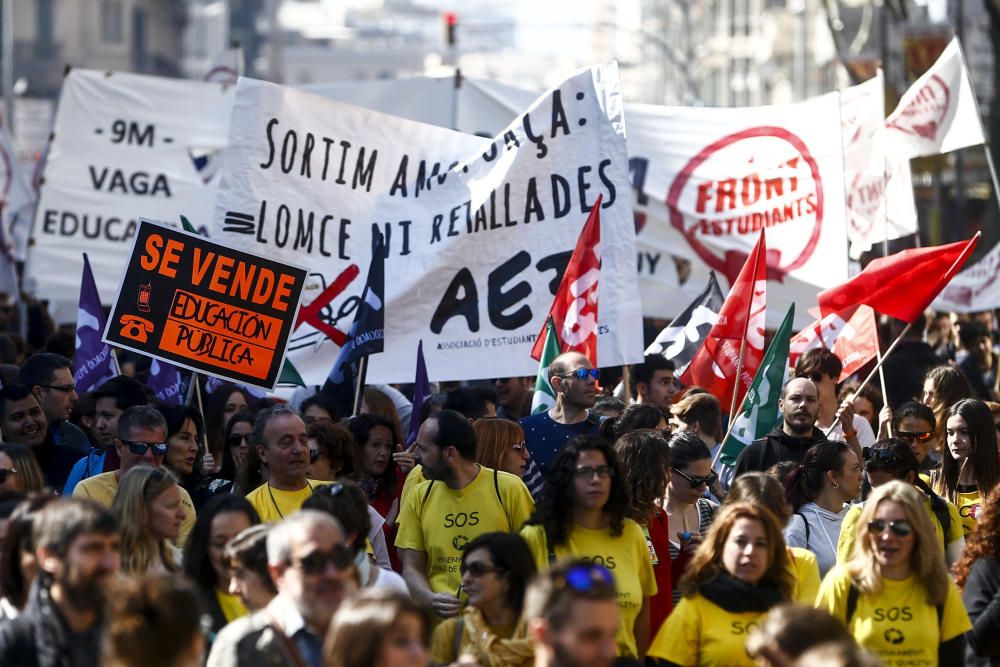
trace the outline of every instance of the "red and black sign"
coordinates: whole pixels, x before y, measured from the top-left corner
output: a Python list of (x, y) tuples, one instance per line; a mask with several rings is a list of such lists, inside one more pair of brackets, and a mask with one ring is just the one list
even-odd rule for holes
[(104, 341), (193, 370), (272, 390), (279, 376), (288, 341), (296, 316), (307, 271), (220, 245), (188, 232), (141, 220), (104, 337)]

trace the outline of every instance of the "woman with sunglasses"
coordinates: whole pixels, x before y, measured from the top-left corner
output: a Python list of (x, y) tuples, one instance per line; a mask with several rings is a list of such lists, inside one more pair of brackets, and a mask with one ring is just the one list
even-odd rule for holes
[(510, 533), (494, 532), (480, 535), (471, 542), (463, 553), (460, 568), (462, 576), (462, 589), (469, 602), (459, 617), (446, 620), (436, 628), (431, 643), (431, 658), (436, 664), (450, 665), (463, 655), (469, 654), (475, 657), (481, 667), (495, 667), (533, 664), (533, 649), (527, 634), (522, 612), (526, 587), (537, 572), (529, 547), (519, 535)]
[[(719, 477), (712, 469), (710, 451), (699, 435), (692, 431), (675, 433), (669, 440), (669, 457), (671, 468), (666, 501), (664, 508), (672, 531), (669, 537), (669, 554), (675, 571), (682, 572), (688, 560), (695, 550), (714, 519), (718, 505), (704, 496), (705, 492)], [(676, 587), (672, 593), (672, 599), (674, 606), (680, 601), (681, 593)]]
[(863, 475), (858, 457), (850, 446), (843, 442), (827, 441), (813, 446), (806, 452), (802, 463), (785, 478), (786, 499), (792, 507), (793, 514), (784, 532), (786, 542), (790, 546), (808, 549), (816, 554), (821, 576), (825, 575), (836, 562), (837, 545), (843, 520), (851, 502), (859, 497)]
[[(232, 383), (223, 383), (208, 395), (205, 404), (205, 422), (209, 451), (217, 465), (221, 465), (225, 444), (226, 428), (233, 416), (238, 412), (247, 410), (253, 399), (244, 389)], [(221, 472), (217, 470), (208, 473)]]
[(943, 554), (925, 507), (923, 496), (911, 485), (898, 481), (891, 481), (877, 488), (868, 499), (859, 518), (855, 548), (850, 560), (844, 565), (837, 565), (822, 582), (816, 605), (842, 620), (860, 646), (890, 665), (911, 664), (951, 666), (964, 664), (964, 635), (971, 627), (958, 590), (947, 571)]
[(936, 419), (933, 411), (926, 405), (912, 400), (901, 405), (892, 413), (893, 437), (908, 443), (917, 459), (918, 463), (918, 471), (929, 484), (929, 473), (940, 465), (940, 444), (937, 438)]
[(350, 475), (354, 456), (354, 442), (350, 431), (343, 425), (320, 420), (315, 420), (307, 425), (308, 444), (310, 449), (310, 467), (306, 477), (319, 481), (333, 481), (341, 476)]
[(476, 459), (479, 464), (485, 467), (510, 473), (522, 479), (531, 458), (524, 440), (524, 430), (517, 424), (508, 420), (493, 418), (483, 418), (475, 421), (473, 427), (476, 437)]
[(683, 597), (654, 639), (648, 654), (662, 665), (696, 666), (701, 665), (753, 666), (754, 662), (747, 656), (746, 639), (769, 610), (791, 599), (794, 583), (778, 520), (767, 509), (745, 503), (723, 505), (704, 540), (699, 546), (679, 584)]
[(938, 493), (958, 506), (966, 536), (974, 530), (983, 499), (995, 488), (1000, 480), (1000, 456), (992, 414), (986, 404), (977, 399), (964, 399), (949, 407), (946, 418), (946, 446), (940, 470), (931, 475), (933, 489)]
[(44, 475), (32, 450), (27, 446), (11, 443), (0, 443), (0, 487), (20, 494), (45, 493), (45, 482)]
[(202, 460), (205, 454), (201, 446), (204, 429), (204, 422), (199, 411), (192, 406), (159, 404), (156, 409), (165, 417), (167, 425), (167, 451), (161, 463), (178, 478), (180, 484), (190, 495), (196, 509), (200, 509), (212, 494), (209, 489), (209, 484), (202, 471)]
[(521, 531), (540, 570), (563, 558), (584, 558), (610, 569), (615, 578), (622, 621), (617, 638), (619, 656), (643, 658), (649, 639), (649, 599), (658, 592), (645, 537), (640, 526), (628, 516), (628, 492), (615, 452), (603, 437), (595, 435), (579, 435), (566, 442), (553, 460), (545, 487), (534, 514)]
[[(245, 493), (259, 487), (263, 482), (258, 458), (255, 473), (249, 473), (249, 465), (250, 451), (256, 449), (249, 446), (249, 439), (255, 420), (255, 414), (247, 410), (240, 410), (231, 417), (225, 426), (224, 433), (224, 445), (222, 449), (222, 463), (218, 474), (214, 475), (209, 484), (210, 492), (216, 495), (221, 494)], [(244, 484), (254, 485), (244, 488)]]
[(149, 572), (178, 573), (181, 568), (181, 552), (172, 542), (177, 539), (185, 515), (180, 488), (174, 475), (166, 468), (140, 465), (130, 469), (122, 478), (111, 506), (119, 526), (121, 541), (121, 568), (123, 572), (138, 574)]
[[(954, 504), (937, 495), (919, 475), (917, 459), (911, 446), (901, 439), (892, 438), (879, 441), (867, 451), (865, 468), (871, 488), (877, 488), (891, 481), (898, 480), (912, 485), (924, 495), (926, 508), (949, 566), (953, 565), (961, 558), (965, 545), (964, 532), (958, 510)], [(857, 525), (863, 508), (863, 504), (851, 506), (841, 524), (840, 539), (837, 546), (837, 563), (846, 563), (852, 555), (857, 531)]]

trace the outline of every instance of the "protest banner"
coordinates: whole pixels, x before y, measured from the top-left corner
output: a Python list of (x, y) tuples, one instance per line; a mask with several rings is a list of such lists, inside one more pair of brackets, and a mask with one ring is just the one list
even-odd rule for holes
[(191, 370), (270, 390), (277, 382), (292, 327), (296, 318), (306, 271), (273, 260), (244, 253), (187, 232), (140, 219), (103, 341)]
[(289, 347), (289, 357), (308, 383), (321, 383), (334, 362), (364, 285), (360, 269), (369, 263), (373, 225), (386, 237), (385, 353), (372, 357), (367, 376), (372, 383), (409, 381), (420, 339), (432, 379), (469, 379), (531, 374), (537, 369), (529, 353), (580, 232), (598, 195), (602, 195), (602, 292), (597, 355), (607, 366), (642, 361), (641, 310), (635, 265), (635, 236), (629, 190), (622, 104), (615, 65), (581, 70), (540, 98), (491, 141), (330, 101), (304, 92), (256, 80), (241, 79), (237, 86), (229, 140), (211, 236), (229, 246), (301, 263), (309, 269), (303, 317)]
[(27, 286), (35, 296), (60, 301), (78, 293), (83, 251), (88, 253), (98, 290), (109, 297), (115, 293), (120, 275), (121, 259), (132, 240), (139, 216), (175, 222), (183, 212), (198, 225), (206, 225), (213, 210), (217, 181), (210, 176), (215, 155), (226, 146), (233, 88), (218, 84), (127, 74), (74, 69), (64, 79), (34, 222), (32, 244), (26, 267)]
[(1000, 244), (997, 244), (974, 264), (967, 267), (952, 278), (932, 304), (933, 309), (940, 311), (950, 311), (958, 313), (972, 313), (1000, 308)]

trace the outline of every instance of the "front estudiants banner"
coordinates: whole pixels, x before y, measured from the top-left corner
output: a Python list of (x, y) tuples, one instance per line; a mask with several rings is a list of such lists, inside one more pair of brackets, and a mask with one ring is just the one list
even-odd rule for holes
[(64, 79), (34, 221), (26, 268), (26, 288), (37, 297), (64, 301), (79, 291), (83, 252), (88, 253), (98, 290), (106, 301), (116, 292), (122, 259), (129, 248), (140, 217), (177, 222), (182, 214), (197, 225), (206, 225), (212, 213), (218, 181), (213, 175), (220, 153), (226, 146), (233, 91), (232, 86), (122, 73), (72, 69)]
[(141, 219), (103, 338), (105, 342), (195, 371), (270, 390), (278, 381), (289, 337), (297, 315), (306, 273), (303, 269), (235, 250), (193, 234)]
[(239, 79), (231, 122), (229, 143), (211, 236), (226, 245), (300, 264), (310, 269), (303, 306), (288, 356), (308, 384), (324, 381), (353, 318), (363, 286), (362, 270), (370, 263), (372, 227), (380, 229), (386, 238), (385, 352), (369, 358), (368, 379), (372, 382), (410, 381), (420, 339), (432, 379), (471, 379), (530, 375), (538, 369), (529, 354), (589, 211), (601, 194), (601, 281), (599, 289), (598, 360), (605, 366), (642, 361), (641, 310), (635, 265), (636, 251), (625, 140), (625, 124), (616, 65), (582, 69), (541, 97), (492, 140), (404, 120), (262, 81)]

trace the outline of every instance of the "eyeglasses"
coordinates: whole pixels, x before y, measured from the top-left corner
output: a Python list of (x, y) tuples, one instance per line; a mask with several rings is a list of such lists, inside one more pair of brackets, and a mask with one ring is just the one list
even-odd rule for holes
[(305, 575), (319, 575), (325, 572), (331, 563), (337, 570), (344, 570), (350, 567), (354, 562), (353, 550), (343, 544), (337, 544), (329, 551), (317, 550), (298, 560), (296, 564)]
[(17, 474), (17, 470), (14, 468), (0, 468), (0, 485), (5, 483), (9, 475), (13, 475)]
[(229, 448), (240, 446), (245, 440), (249, 445), (249, 434), (231, 434), (226, 437), (226, 444)]
[(700, 477), (693, 477), (688, 475), (676, 468), (672, 468), (672, 470), (688, 481), (691, 486), (695, 488), (705, 485), (706, 486), (710, 486), (718, 480), (718, 474), (713, 472), (706, 476)]
[(574, 377), (579, 380), (586, 380), (588, 376), (598, 381), (600, 377), (600, 370), (595, 368), (589, 369), (583, 368), (579, 368), (574, 371), (562, 374), (558, 377), (569, 378)]
[(65, 393), (70, 393), (75, 392), (76, 388), (75, 384), (59, 385), (53, 385), (41, 384), (37, 386), (39, 386), (48, 389), (59, 391)]
[(520, 441), (522, 442), (514, 443), (510, 447), (519, 453), (527, 449), (526, 441)]
[(154, 456), (161, 457), (166, 454), (168, 446), (166, 443), (149, 443), (137, 441), (132, 441), (122, 440), (121, 442), (126, 445), (131, 453), (137, 456), (144, 456), (149, 449), (152, 449)]
[(571, 567), (561, 579), (574, 591), (584, 593), (592, 591), (599, 587), (609, 587), (614, 588), (614, 579), (609, 570), (602, 566), (593, 564), (579, 565)]
[(881, 519), (876, 519), (868, 522), (868, 531), (873, 534), (880, 535), (884, 533), (887, 528), (894, 534), (899, 537), (905, 537), (911, 534), (912, 527), (909, 521), (905, 520), (892, 521), (888, 522)]
[(589, 480), (593, 479), (595, 475), (600, 479), (607, 479), (612, 477), (614, 470), (609, 466), (603, 465), (601, 466), (583, 466), (575, 468), (575, 476), (579, 479)]
[(335, 497), (341, 494), (344, 489), (344, 485), (339, 482), (333, 482), (335, 483), (320, 486), (314, 491), (313, 495), (319, 494), (323, 494)]
[(475, 578), (479, 578), (491, 573), (502, 573), (506, 571), (500, 568), (487, 565), (484, 563), (479, 561), (475, 561), (471, 563), (462, 563), (460, 566), (460, 574), (463, 575), (468, 574)]
[(922, 444), (930, 441), (933, 437), (933, 432), (928, 431), (926, 432), (914, 432), (900, 431), (896, 430), (896, 435), (898, 438), (911, 443), (917, 442)]

